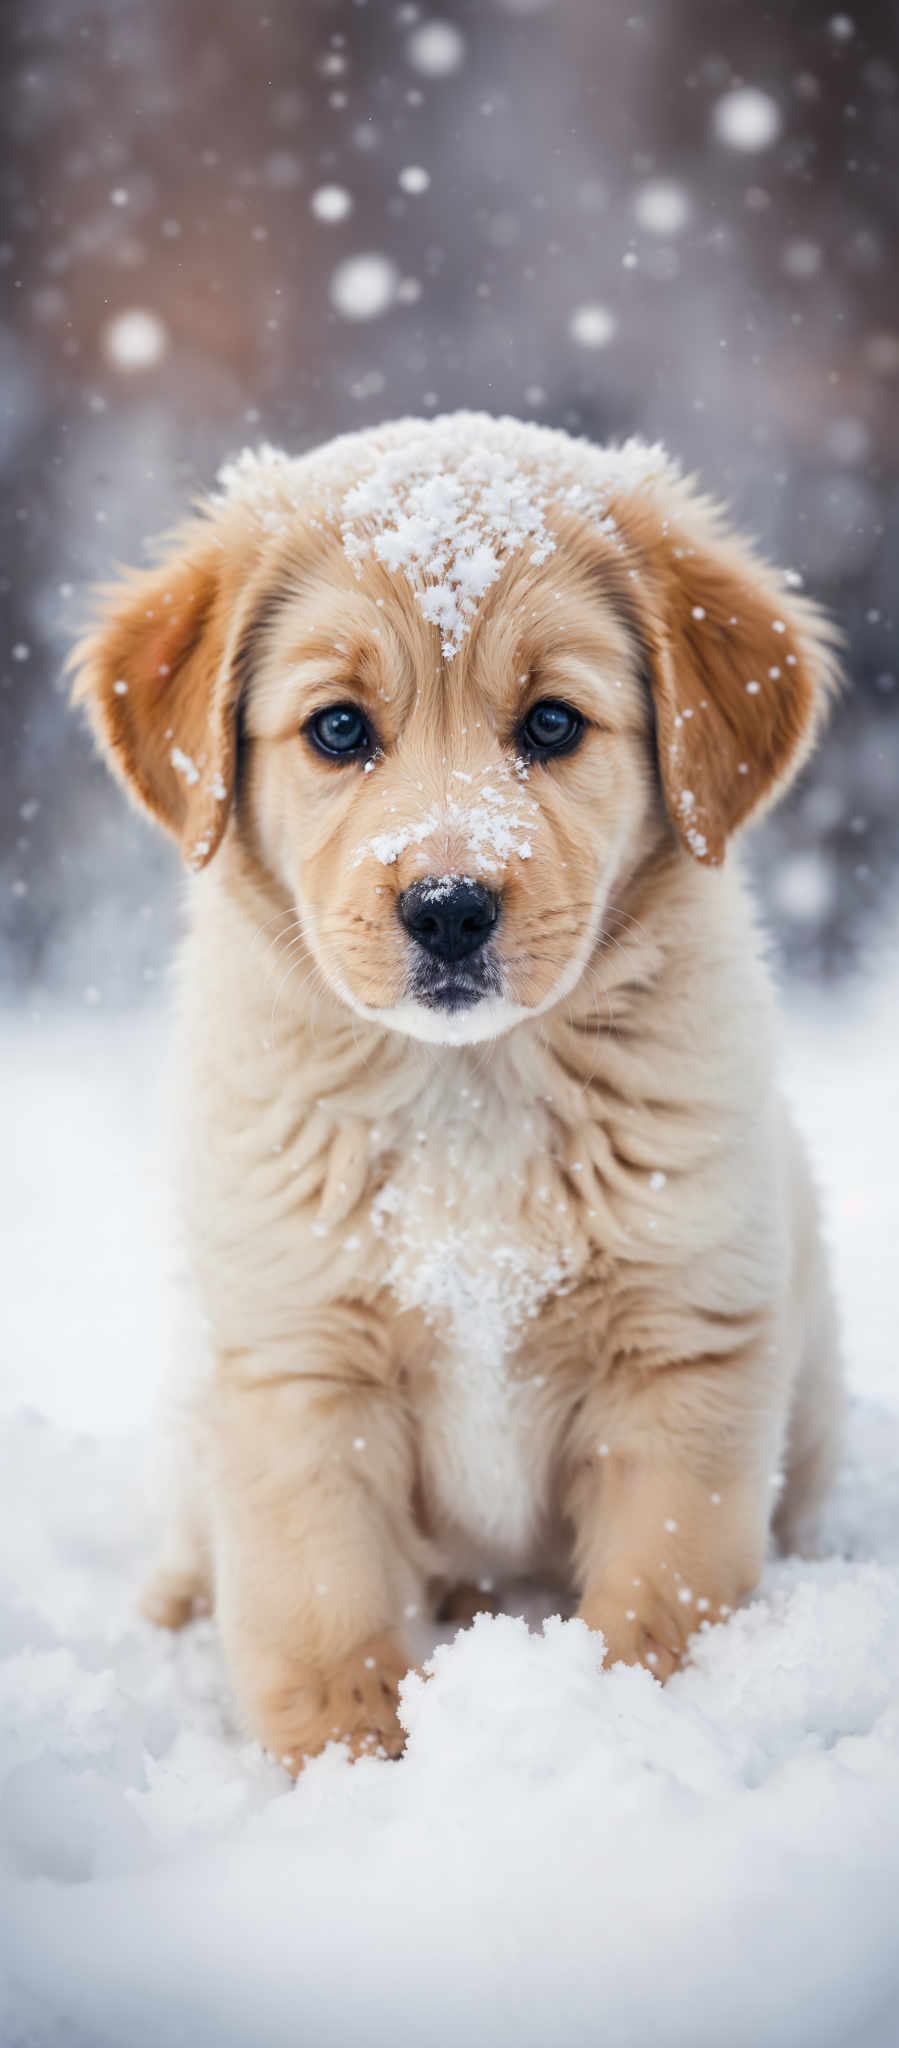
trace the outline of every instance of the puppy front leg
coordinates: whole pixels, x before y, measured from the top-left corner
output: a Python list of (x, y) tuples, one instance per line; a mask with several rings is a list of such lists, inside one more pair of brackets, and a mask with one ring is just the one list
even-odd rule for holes
[(579, 1615), (606, 1637), (607, 1661), (643, 1662), (662, 1680), (681, 1662), (689, 1636), (705, 1622), (722, 1621), (757, 1583), (763, 1564), (772, 1497), (771, 1468), (777, 1457), (776, 1417), (767, 1358), (760, 1358), (756, 1370), (728, 1360), (669, 1367), (643, 1381), (630, 1397), (618, 1395), (611, 1413), (607, 1398), (601, 1425), (587, 1406), (577, 1421), (577, 1447), (568, 1503), (576, 1534), (576, 1565), (581, 1593)]
[(219, 1385), (214, 1404), (214, 1526), (217, 1610), (234, 1681), (252, 1728), (267, 1748), (297, 1769), (331, 1739), (344, 1739), (356, 1754), (369, 1749), (399, 1755), (405, 1739), (396, 1714), (398, 1684), (409, 1664), (393, 1631), (413, 1590), (417, 1591), (423, 1545), (412, 1518), (412, 1460), (408, 1428), (390, 1389), (305, 1377), (236, 1379)]

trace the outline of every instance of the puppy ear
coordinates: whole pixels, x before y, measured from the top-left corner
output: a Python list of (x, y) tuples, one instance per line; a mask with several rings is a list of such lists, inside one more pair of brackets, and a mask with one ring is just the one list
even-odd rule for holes
[(130, 795), (177, 839), (188, 866), (201, 869), (216, 850), (228, 820), (235, 770), (239, 640), (243, 611), (223, 572), (224, 555), (208, 521), (199, 521), (181, 533), (176, 550), (160, 568), (127, 574), (118, 586), (101, 592), (99, 620), (74, 649), (68, 664), (74, 673), (73, 702), (86, 704), (97, 740)]
[(649, 578), (639, 568), (630, 580), (654, 703), (659, 768), (668, 812), (684, 845), (695, 858), (714, 865), (722, 860), (728, 835), (785, 789), (810, 752), (830, 694), (838, 684), (837, 630), (815, 604), (788, 589), (782, 576), (727, 530), (721, 511), (677, 477), (669, 477), (614, 510), (616, 520), (647, 562)]

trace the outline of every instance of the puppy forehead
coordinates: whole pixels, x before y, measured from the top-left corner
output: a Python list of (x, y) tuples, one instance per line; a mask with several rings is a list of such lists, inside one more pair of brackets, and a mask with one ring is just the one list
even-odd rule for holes
[(645, 693), (641, 685), (642, 655), (637, 636), (629, 625), (622, 596), (620, 567), (614, 560), (592, 559), (586, 572), (575, 540), (562, 526), (555, 550), (547, 562), (535, 565), (525, 555), (513, 558), (475, 622), (468, 645), (459, 658), (459, 667), (500, 715), (529, 697), (572, 694), (586, 710), (602, 711), (612, 724), (630, 724), (642, 730), (646, 722)]
[(389, 704), (398, 721), (409, 715), (422, 676), (435, 677), (440, 667), (439, 637), (415, 609), (410, 592), (376, 563), (358, 578), (336, 542), (330, 549), (318, 548), (315, 564), (283, 562), (273, 571), (270, 588), (259, 609), (258, 627), (247, 650), (246, 663), (250, 682), (248, 729), (261, 735), (276, 729), (281, 715), (292, 713), (307, 696), (322, 704), (341, 694)]
[(619, 601), (617, 564), (586, 577), (575, 542), (563, 530), (549, 560), (535, 564), (526, 550), (516, 552), (478, 606), (460, 649), (448, 656), (438, 627), (423, 616), (419, 592), (403, 573), (371, 558), (351, 566), (337, 536), (318, 535), (314, 561), (302, 561), (301, 548), (276, 566), (246, 658), (252, 682), (248, 729), (263, 736), (306, 695), (322, 703), (337, 692), (358, 697), (371, 707), (389, 707), (391, 725), (402, 726), (417, 707), (445, 716), (456, 706), (467, 715), (475, 700), (494, 722), (509, 722), (526, 692), (564, 695), (568, 682), (603, 696), (618, 721), (642, 722), (643, 698), (637, 683), (640, 653)]

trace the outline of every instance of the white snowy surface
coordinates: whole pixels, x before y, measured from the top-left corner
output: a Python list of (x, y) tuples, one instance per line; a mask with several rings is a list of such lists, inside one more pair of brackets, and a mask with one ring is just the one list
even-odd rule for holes
[(0, 2044), (12, 2048), (375, 2048), (402, 2037), (424, 2048), (755, 2048), (894, 2048), (899, 2037), (899, 1276), (899, 1072), (894, 1049), (899, 979), (807, 1001), (785, 1020), (787, 1085), (812, 1147), (834, 1247), (853, 1397), (850, 1451), (815, 1562), (773, 1562), (752, 1605), (699, 1642), (694, 1663), (662, 1691), (646, 1671), (601, 1670), (599, 1644), (577, 1623), (486, 1620), (437, 1650), (433, 1677), (407, 1684), (408, 1753), (400, 1764), (325, 1754), (295, 1786), (237, 1728), (211, 1622), (172, 1639), (136, 1619), (132, 1604), (151, 1539), (145, 1427), (169, 1343), (178, 1268), (161, 1160), (163, 1031), (157, 1020), (11, 1020), (0, 1033), (0, 1109), (8, 1153), (0, 1200), (2, 1242), (0, 1696)]

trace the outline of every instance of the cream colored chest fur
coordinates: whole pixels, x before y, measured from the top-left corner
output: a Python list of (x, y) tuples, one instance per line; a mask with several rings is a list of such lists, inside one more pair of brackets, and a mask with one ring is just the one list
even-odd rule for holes
[(584, 1252), (561, 1182), (552, 1169), (550, 1122), (538, 1104), (512, 1113), (499, 1089), (462, 1064), (449, 1086), (444, 1079), (422, 1100), (375, 1136), (388, 1147), (393, 1169), (372, 1202), (372, 1225), (386, 1264), (384, 1277), (400, 1308), (419, 1310), (433, 1336), (433, 1366), (422, 1388), (419, 1410), (421, 1476), (430, 1519), (460, 1570), (472, 1571), (497, 1554), (521, 1569), (530, 1561), (545, 1491), (549, 1444), (539, 1425), (543, 1377), (520, 1371), (520, 1346), (547, 1299), (572, 1286)]

